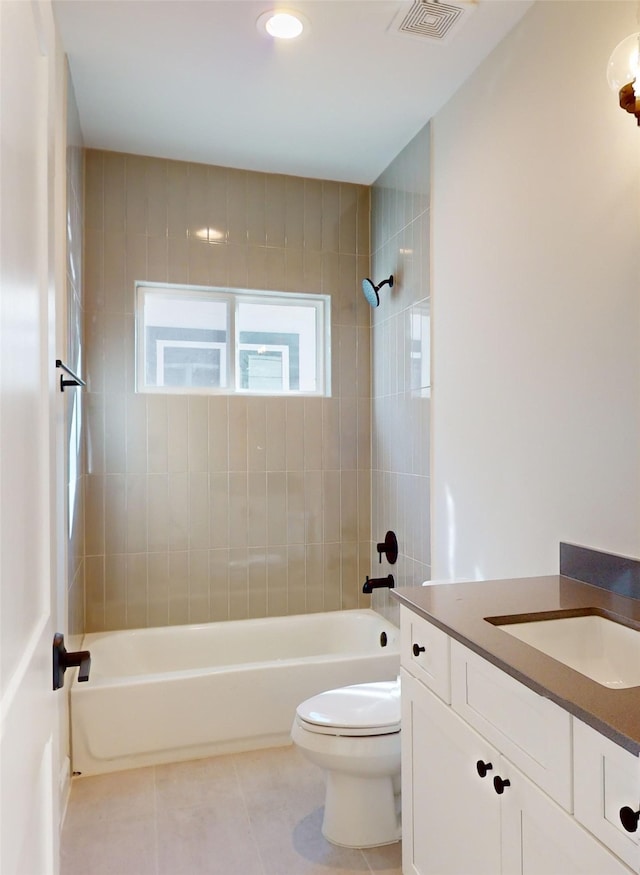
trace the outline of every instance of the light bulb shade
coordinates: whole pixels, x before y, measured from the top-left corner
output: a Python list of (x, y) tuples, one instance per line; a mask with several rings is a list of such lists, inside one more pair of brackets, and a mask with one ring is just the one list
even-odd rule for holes
[[(621, 88), (634, 82), (640, 84), (640, 32), (630, 35), (620, 42), (611, 55), (607, 68), (607, 79), (612, 90), (619, 92)], [(636, 96), (639, 90), (636, 88)]]

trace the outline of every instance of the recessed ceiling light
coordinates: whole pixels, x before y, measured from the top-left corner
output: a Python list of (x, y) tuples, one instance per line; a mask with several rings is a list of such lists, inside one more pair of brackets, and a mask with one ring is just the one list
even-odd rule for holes
[(264, 13), (257, 19), (257, 26), (260, 32), (275, 38), (289, 40), (297, 38), (302, 34), (304, 30), (308, 30), (309, 25), (304, 16), (297, 12), (283, 9), (275, 9)]

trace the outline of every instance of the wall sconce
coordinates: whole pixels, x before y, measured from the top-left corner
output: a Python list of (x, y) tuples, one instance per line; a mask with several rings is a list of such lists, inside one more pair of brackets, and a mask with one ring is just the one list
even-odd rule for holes
[(634, 114), (640, 127), (640, 33), (634, 33), (625, 38), (614, 50), (609, 60), (607, 70), (607, 78), (611, 88), (618, 92), (620, 105), (626, 112)]

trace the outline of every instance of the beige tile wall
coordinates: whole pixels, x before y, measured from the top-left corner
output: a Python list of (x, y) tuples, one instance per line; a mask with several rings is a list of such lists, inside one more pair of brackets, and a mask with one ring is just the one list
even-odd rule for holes
[[(85, 251), (88, 475), (86, 499), (86, 628), (96, 630), (244, 618), (356, 607), (369, 601), (359, 592), (370, 563), (370, 312), (359, 291), (360, 278), (369, 272), (369, 188), (362, 186), (274, 175), (91, 150), (86, 152)], [(330, 294), (332, 303), (332, 397), (324, 399), (147, 395), (134, 393), (134, 283), (139, 280)], [(206, 226), (223, 232), (221, 242), (209, 245), (194, 234)]]
[[(380, 289), (380, 306), (373, 310), (372, 352), (372, 537), (374, 542), (383, 541), (387, 529), (395, 531), (399, 545), (398, 562), (392, 566), (385, 562), (375, 567), (377, 575), (393, 574), (397, 585), (415, 585), (430, 577), (430, 490), (429, 445), (431, 389), (429, 332), (430, 318), (429, 206), (430, 200), (430, 127), (426, 125), (377, 180), (372, 189), (372, 278), (376, 284), (393, 273), (395, 286)], [(397, 604), (389, 599), (388, 590), (374, 591), (374, 607), (397, 622)], [(371, 561), (378, 561), (374, 551)]]

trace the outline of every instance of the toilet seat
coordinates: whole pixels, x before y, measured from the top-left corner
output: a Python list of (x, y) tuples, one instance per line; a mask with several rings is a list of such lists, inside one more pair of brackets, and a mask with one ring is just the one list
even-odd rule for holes
[(310, 698), (299, 705), (296, 712), (296, 721), (300, 727), (310, 732), (325, 735), (354, 737), (383, 735), (399, 733), (401, 726), (400, 689), (399, 681), (360, 684), (327, 691)]

